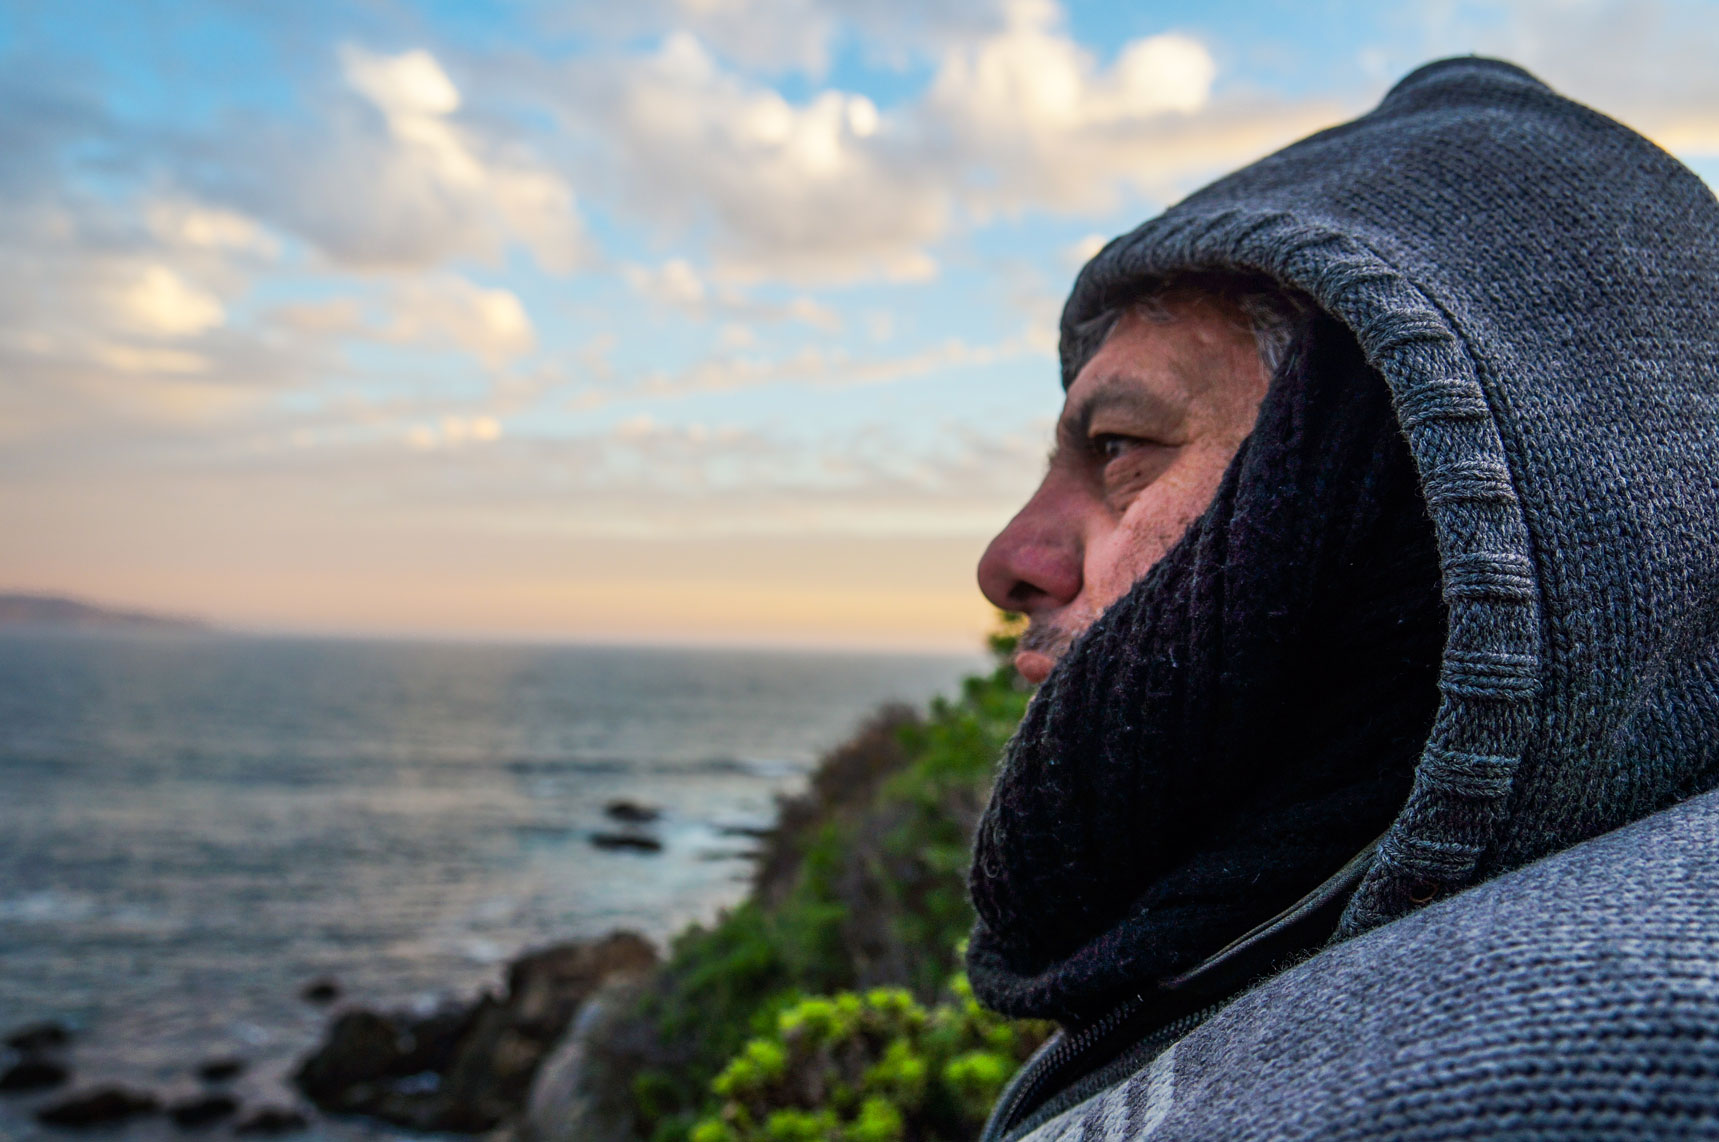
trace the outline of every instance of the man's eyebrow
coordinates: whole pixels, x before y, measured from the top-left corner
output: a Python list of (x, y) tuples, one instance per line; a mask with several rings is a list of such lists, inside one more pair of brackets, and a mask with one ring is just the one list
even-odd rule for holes
[(1150, 424), (1168, 427), (1179, 425), (1184, 418), (1185, 410), (1176, 403), (1143, 387), (1137, 378), (1123, 374), (1113, 373), (1098, 377), (1090, 391), (1077, 404), (1064, 410), (1058, 424), (1058, 437), (1078, 442), (1087, 438), (1092, 419), (1102, 412), (1121, 409), (1136, 413)]

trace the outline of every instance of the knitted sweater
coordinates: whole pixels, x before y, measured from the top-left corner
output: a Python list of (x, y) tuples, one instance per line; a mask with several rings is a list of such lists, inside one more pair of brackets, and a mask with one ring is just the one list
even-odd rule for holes
[(1719, 205), (1701, 181), (1649, 142), (1505, 63), (1459, 58), (1412, 73), (1368, 116), (1309, 138), (1203, 190), (1105, 248), (1083, 271), (1063, 315), (1064, 383), (1090, 357), (1092, 319), (1150, 279), (1181, 270), (1255, 271), (1303, 292), (1352, 332), (1370, 366), (1384, 378), (1432, 519), (1448, 620), (1436, 715), (1400, 813), (1367, 859), (1327, 951), (1258, 985), (1178, 1041), (1180, 1025), (1143, 1032), (1115, 1065), (1043, 1102), (1047, 1112), (994, 1126), (993, 1137), (1030, 1129), (1032, 1138), (1647, 1138), (1719, 1135), (1719, 895), (1707, 890), (1719, 868), (1719, 799), (1696, 796), (1719, 785)]
[(1719, 858), (1719, 794), (1709, 794), (1501, 878), (1336, 947), (1252, 990), (1116, 1084), (1032, 1131), (1029, 1142), (1321, 1140), (1602, 1140), (1719, 1137)]

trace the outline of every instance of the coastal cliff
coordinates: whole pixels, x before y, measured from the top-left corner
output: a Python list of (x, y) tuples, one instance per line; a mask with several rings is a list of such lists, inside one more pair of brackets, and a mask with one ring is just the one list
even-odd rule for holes
[[(959, 970), (961, 943), (973, 922), (965, 885), (972, 838), (1002, 750), (1030, 697), (1010, 666), (1014, 624), (992, 638), (998, 666), (922, 712), (900, 705), (879, 709), (851, 738), (824, 756), (803, 793), (779, 801), (774, 827), (761, 832), (748, 896), (712, 923), (680, 932), (660, 962), (631, 934), (533, 951), (514, 962), (504, 992), (427, 1016), (347, 1010), (297, 1074), (298, 1088), (325, 1112), (374, 1116), (409, 1128), (476, 1133), (517, 1142), (824, 1142), (957, 1142), (975, 1137), (997, 1092), (1050, 1028), (1002, 1020), (977, 1006)], [(610, 806), (610, 815), (627, 822), (651, 809), (630, 803)]]
[(958, 699), (934, 701), (925, 713), (888, 707), (824, 759), (805, 794), (781, 802), (777, 827), (766, 839), (749, 896), (710, 927), (685, 931), (650, 978), (604, 994), (579, 1020), (538, 1081), (528, 1114), (515, 1129), (518, 1142), (681, 1142), (751, 1142), (755, 1139), (957, 1140), (975, 1137), (991, 1102), (1014, 1070), (1050, 1030), (1047, 1025), (1004, 1021), (978, 1008), (958, 969), (961, 944), (973, 920), (964, 888), (972, 838), (1002, 749), (1030, 697), (1007, 663), (1016, 627), (1010, 624), (991, 640), (1000, 664), (989, 676), (967, 678)]
[(102, 631), (141, 631), (194, 632), (211, 630), (210, 624), (199, 619), (102, 606), (62, 596), (0, 591), (0, 629)]

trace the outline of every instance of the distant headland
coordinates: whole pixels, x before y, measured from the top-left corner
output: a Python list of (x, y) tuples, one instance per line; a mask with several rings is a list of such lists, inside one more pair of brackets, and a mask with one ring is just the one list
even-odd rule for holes
[(106, 607), (66, 597), (44, 594), (0, 592), (0, 630), (28, 628), (43, 630), (116, 630), (205, 631), (212, 629), (209, 623), (201, 619)]

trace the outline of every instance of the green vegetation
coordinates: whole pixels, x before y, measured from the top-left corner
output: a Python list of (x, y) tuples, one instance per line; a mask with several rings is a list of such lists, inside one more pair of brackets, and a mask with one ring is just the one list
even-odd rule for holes
[(823, 762), (806, 795), (784, 802), (750, 897), (709, 928), (692, 928), (675, 942), (665, 967), (609, 1050), (630, 1058), (635, 1131), (653, 1142), (953, 1142), (974, 1136), (1000, 1087), (1049, 1029), (1041, 1024), (1013, 1024), (980, 1010), (955, 966), (973, 917), (964, 892), (971, 841), (1000, 754), (1029, 698), (1008, 662), (1021, 621), (1006, 615), (991, 645), (1001, 662), (990, 675), (967, 679), (958, 700), (936, 699), (923, 717), (901, 708), (886, 710)]
[(710, 1085), (721, 1106), (693, 1127), (690, 1142), (904, 1142), (908, 1139), (958, 1140), (973, 1137), (1008, 1078), (1049, 1030), (1045, 1024), (1009, 1022), (979, 1007), (961, 974), (953, 977), (945, 1001), (927, 1011), (903, 988), (875, 988), (863, 994), (848, 992), (803, 1000), (780, 1013), (774, 1034), (751, 1040)]

